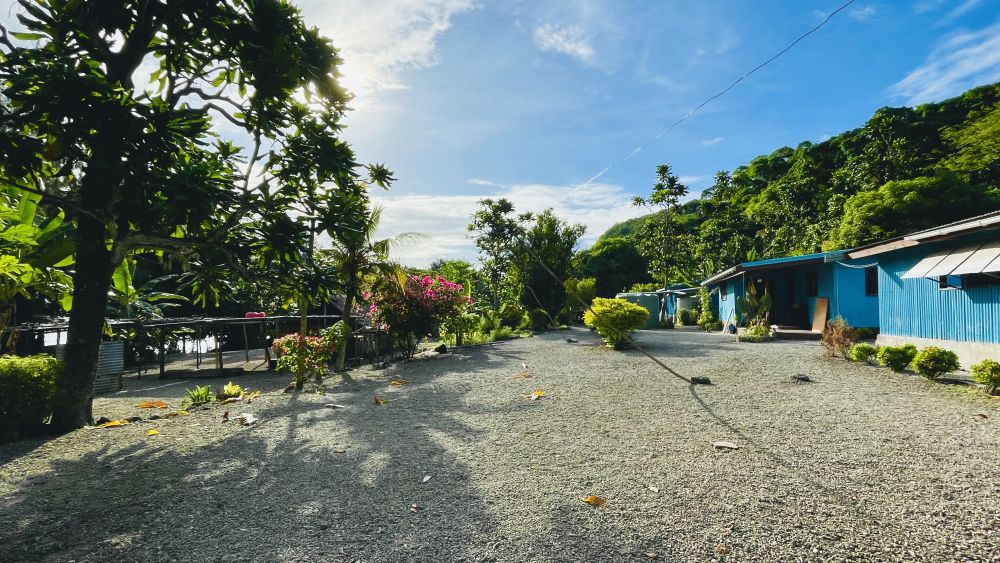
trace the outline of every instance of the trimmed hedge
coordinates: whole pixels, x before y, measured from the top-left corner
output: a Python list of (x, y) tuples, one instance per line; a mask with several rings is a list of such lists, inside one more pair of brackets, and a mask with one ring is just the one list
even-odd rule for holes
[(63, 368), (63, 363), (48, 355), (37, 355), (32, 357), (0, 356), (0, 438), (5, 439), (16, 438), (19, 434), (33, 432), (42, 428), (52, 412), (52, 400), (55, 389), (56, 378)]
[(958, 357), (954, 352), (940, 348), (932, 346), (920, 350), (913, 359), (911, 363), (913, 369), (928, 379), (934, 380), (943, 374), (958, 370), (959, 366)]
[(888, 367), (894, 371), (902, 373), (913, 360), (917, 353), (917, 349), (912, 343), (897, 347), (891, 346), (885, 346), (880, 348), (877, 354), (877, 360), (880, 366)]
[(851, 360), (871, 364), (875, 363), (878, 350), (875, 346), (865, 343), (858, 343), (853, 346), (850, 351)]
[(605, 341), (607, 345), (619, 350), (624, 348), (627, 343), (625, 336), (644, 325), (649, 313), (644, 307), (629, 302), (622, 299), (595, 298), (590, 309), (584, 313), (584, 321), (587, 326), (595, 330)]
[(1000, 363), (991, 359), (987, 359), (971, 366), (971, 372), (975, 381), (980, 384), (984, 385), (986, 392), (990, 394), (997, 393), (1000, 389)]

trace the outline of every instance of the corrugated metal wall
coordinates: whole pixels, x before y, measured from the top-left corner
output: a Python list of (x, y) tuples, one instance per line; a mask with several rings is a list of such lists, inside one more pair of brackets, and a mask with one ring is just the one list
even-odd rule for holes
[(1000, 343), (1000, 286), (940, 290), (936, 280), (926, 279), (900, 279), (903, 275), (921, 259), (934, 251), (959, 245), (958, 241), (949, 245), (921, 245), (917, 247), (885, 254), (878, 257), (880, 294), (879, 309), (882, 333), (890, 335), (991, 343)]

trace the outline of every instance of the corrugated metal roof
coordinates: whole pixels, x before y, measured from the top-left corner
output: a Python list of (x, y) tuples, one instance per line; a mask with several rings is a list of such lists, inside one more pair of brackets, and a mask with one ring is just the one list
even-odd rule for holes
[(701, 285), (708, 285), (728, 279), (741, 273), (777, 266), (802, 264), (816, 262), (830, 262), (843, 258), (848, 250), (836, 250), (802, 255), (767, 259), (741, 263), (716, 274), (705, 280)]

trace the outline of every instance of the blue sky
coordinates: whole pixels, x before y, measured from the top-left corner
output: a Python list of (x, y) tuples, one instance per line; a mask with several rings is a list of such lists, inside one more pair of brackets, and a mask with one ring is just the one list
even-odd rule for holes
[[(630, 205), (631, 194), (648, 194), (657, 164), (670, 163), (695, 194), (709, 185), (716, 170), (731, 170), (758, 155), (805, 140), (817, 140), (861, 125), (878, 107), (941, 100), (973, 86), (1000, 80), (1000, 0), (930, 0), (870, 2), (858, 0), (798, 46), (626, 162), (618, 164), (592, 183), (586, 182), (607, 165), (618, 162), (698, 104), (820, 22), (845, 0), (790, 1), (764, 0), (637, 1), (619, 0), (532, 1), (448, 0), (296, 0), (307, 20), (333, 39), (345, 58), (343, 81), (356, 95), (344, 135), (364, 162), (386, 162), (399, 179), (391, 191), (376, 196), (385, 209), (382, 235), (413, 231), (428, 235), (424, 242), (399, 249), (397, 259), (421, 267), (436, 258), (476, 258), (464, 227), (482, 197), (509, 197), (520, 210), (537, 211), (552, 206), (559, 216), (588, 226), (582, 246), (587, 247), (611, 224), (643, 213)], [(3, 10), (0, 20), (10, 21), (11, 11)]]
[(694, 107), (822, 20), (840, 1), (793, 2), (773, 1), (630, 2), (626, 1), (506, 2), (454, 0), (353, 1), (332, 3), (302, 0), (303, 11), (340, 45), (347, 60), (345, 81), (357, 94), (345, 134), (363, 160), (388, 162), (399, 179), (394, 188), (378, 199), (386, 208), (384, 234), (415, 230), (429, 235), (427, 242), (398, 251), (403, 262), (422, 266), (437, 257), (475, 257), (463, 226), (479, 197), (508, 196), (525, 211), (553, 206), (561, 217), (588, 225), (587, 246), (612, 223), (642, 212), (629, 206), (629, 195), (648, 193), (656, 165), (669, 162), (695, 192), (708, 186), (715, 171), (737, 167), (759, 154), (860, 126), (878, 107), (939, 100), (1000, 78), (1000, 0), (897, 2), (856, 2), (817, 33), (627, 162), (617, 165), (591, 185), (584, 183), (608, 164), (619, 160)]

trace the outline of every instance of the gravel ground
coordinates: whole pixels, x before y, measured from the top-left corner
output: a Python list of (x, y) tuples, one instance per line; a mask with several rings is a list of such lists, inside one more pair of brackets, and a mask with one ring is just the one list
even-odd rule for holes
[[(639, 340), (683, 374), (709, 376), (715, 385), (691, 387), (671, 377), (636, 352), (611, 352), (600, 347), (591, 332), (575, 330), (463, 350), (433, 359), (353, 372), (351, 381), (329, 386), (326, 394), (282, 394), (287, 376), (247, 375), (238, 382), (265, 393), (250, 405), (216, 406), (180, 417), (110, 429), (82, 430), (48, 441), (25, 441), (0, 447), (0, 561), (649, 561), (749, 561), (1000, 561), (1000, 403), (966, 387), (928, 383), (922, 379), (823, 357), (817, 343), (738, 344), (730, 337), (682, 330), (639, 333)], [(176, 407), (187, 384), (145, 379), (130, 382), (130, 391), (97, 400), (95, 413), (112, 417), (152, 414), (132, 407), (141, 399), (164, 399)], [(223, 409), (252, 412), (261, 422), (245, 429), (220, 420)], [(605, 498), (603, 509), (580, 502), (588, 494)], [(720, 439), (742, 446), (734, 452), (714, 449)], [(792, 383), (791, 375), (808, 374), (814, 383)], [(527, 363), (532, 379), (512, 379)], [(546, 393), (539, 401), (526, 398), (536, 387)], [(389, 386), (390, 378), (405, 378), (409, 385)], [(375, 395), (390, 401), (376, 407)]]

